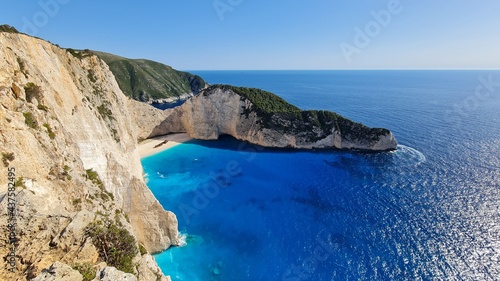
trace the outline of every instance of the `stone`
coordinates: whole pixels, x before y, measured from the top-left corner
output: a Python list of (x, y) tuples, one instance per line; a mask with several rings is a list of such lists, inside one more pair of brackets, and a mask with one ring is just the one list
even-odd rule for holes
[[(104, 267), (104, 268), (98, 271), (96, 275), (96, 278), (92, 280), (95, 281), (138, 281), (137, 277), (132, 274), (128, 273), (125, 273), (113, 267)], [(153, 280), (155, 279), (151, 279), (149, 280)]]
[(161, 270), (154, 259), (150, 254), (144, 254), (137, 263), (138, 264), (137, 268), (138, 272), (138, 280), (140, 281), (145, 280), (151, 280), (166, 281), (170, 280), (170, 277), (168, 277), (164, 276)]
[(42, 270), (40, 274), (35, 278), (31, 281), (83, 281), (83, 276), (79, 272), (71, 268), (70, 266), (60, 262), (55, 262), (47, 269)]

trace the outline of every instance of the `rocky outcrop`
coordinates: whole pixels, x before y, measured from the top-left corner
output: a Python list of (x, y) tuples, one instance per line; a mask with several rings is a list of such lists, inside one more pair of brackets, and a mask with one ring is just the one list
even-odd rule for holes
[(168, 281), (171, 281), (170, 277), (167, 277), (163, 276), (161, 269), (157, 266), (156, 262), (152, 256), (150, 255), (143, 255), (142, 257), (137, 264), (137, 270), (140, 276), (144, 277), (144, 280)]
[[(96, 278), (92, 281), (118, 281), (116, 280), (125, 281), (138, 281), (137, 277), (129, 273), (125, 273), (120, 271), (113, 267), (106, 267), (98, 271)], [(153, 280), (155, 279), (150, 279)]]
[(265, 91), (227, 86), (215, 85), (208, 88), (179, 107), (165, 113), (166, 118), (160, 123), (150, 123), (157, 124), (154, 128), (148, 127), (147, 132), (152, 136), (176, 132), (187, 132), (192, 138), (210, 140), (216, 139), (221, 135), (230, 135), (240, 140), (267, 147), (310, 149), (321, 148), (352, 149), (357, 150), (377, 151), (396, 150), (397, 143), (392, 133), (388, 129), (374, 128), (369, 128), (363, 125), (349, 120), (332, 112), (322, 111), (302, 111), (288, 104), (283, 100)]
[[(173, 126), (166, 128), (160, 125), (164, 120), (174, 112), (173, 110), (161, 110), (154, 107), (145, 103), (129, 99), (127, 102), (127, 108), (130, 113), (130, 117), (133, 121), (133, 122), (138, 139), (140, 141), (160, 135), (164, 135), (167, 130)], [(179, 131), (181, 128), (179, 125)]]
[(79, 272), (73, 269), (69, 266), (60, 262), (56, 262), (47, 269), (45, 269), (35, 278), (31, 281), (83, 281), (83, 276)]
[[(95, 264), (103, 260), (91, 239), (84, 231), (92, 221), (109, 220), (132, 235), (138, 244), (142, 244), (149, 253), (157, 252), (179, 243), (176, 218), (173, 213), (165, 211), (144, 183), (140, 159), (137, 153), (137, 140), (142, 132), (137, 132), (127, 105), (131, 102), (121, 91), (112, 73), (104, 62), (91, 54), (70, 52), (45, 41), (21, 34), (0, 32), (0, 149), (2, 174), (7, 176), (7, 168), (14, 168), (16, 173), (15, 210), (18, 245), (16, 249), (17, 261), (14, 273), (10, 273), (5, 263), (0, 268), (0, 280), (20, 280), (34, 278), (57, 261), (71, 266), (75, 263)], [(2, 231), (0, 238), (0, 256), (5, 258), (8, 254), (7, 225), (8, 211), (7, 177), (1, 176), (0, 181), (0, 224)], [(135, 276), (140, 280), (148, 280), (160, 270), (154, 266), (148, 271), (145, 266), (153, 263), (144, 262), (139, 270), (135, 268)], [(145, 257), (138, 254), (134, 259), (138, 261)]]

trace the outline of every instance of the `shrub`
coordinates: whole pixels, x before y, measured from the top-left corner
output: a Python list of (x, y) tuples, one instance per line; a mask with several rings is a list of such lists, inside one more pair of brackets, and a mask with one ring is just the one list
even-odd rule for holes
[(28, 127), (35, 129), (39, 128), (38, 127), (38, 124), (35, 118), (31, 112), (24, 112), (23, 115), (25, 119), (25, 124), (29, 126)]
[(80, 198), (76, 199), (75, 198), (72, 202), (73, 205), (76, 206), (80, 204), (82, 203), (80, 202), (82, 202)]
[(71, 168), (67, 165), (64, 165), (63, 168), (64, 173), (67, 174), (70, 170), (71, 172)]
[(24, 62), (21, 58), (17, 57), (17, 61), (21, 71), (25, 76), (27, 78), (28, 71), (27, 70)]
[(80, 50), (75, 50), (70, 48), (65, 50), (69, 51), (68, 52), (76, 58), (81, 59), (91, 56), (93, 54), (90, 50), (86, 49), (82, 51)]
[(87, 169), (86, 172), (86, 178), (90, 180), (91, 180), (92, 183), (96, 185), (102, 190), (104, 190), (104, 186), (99, 176), (96, 172), (91, 169)]
[(115, 141), (118, 143), (120, 142), (120, 137), (119, 139), (118, 131), (115, 129), (111, 129), (111, 133)]
[(115, 212), (115, 216), (114, 218), (117, 225), (121, 227), (122, 226), (124, 225), (122, 224), (120, 219), (121, 215), (121, 211), (120, 209), (116, 209)]
[(92, 70), (88, 70), (87, 78), (93, 83), (97, 82), (97, 78), (94, 71)]
[(110, 194), (109, 192), (101, 192), (99, 195), (101, 199), (105, 202), (109, 201), (111, 199)]
[(104, 185), (99, 176), (96, 172), (91, 169), (87, 169), (86, 172), (86, 178), (92, 182), (94, 184), (100, 188), (101, 192), (101, 193), (97, 195), (105, 202), (110, 200), (114, 201), (114, 194), (105, 190)]
[(105, 107), (107, 106), (103, 104), (99, 106), (98, 105), (98, 109), (97, 107), (99, 113), (102, 117), (104, 120), (107, 116), (108, 119), (113, 120), (114, 120), (113, 114), (111, 110), (107, 107)]
[(107, 219), (103, 221), (99, 220), (91, 223), (85, 228), (85, 235), (93, 240), (92, 242), (99, 252), (99, 257), (107, 263), (108, 265), (113, 266), (122, 271), (128, 273), (134, 273), (134, 266), (131, 260), (137, 255), (138, 251), (136, 246), (136, 242), (134, 238), (126, 229), (118, 227), (113, 221)]
[(90, 281), (94, 279), (96, 274), (96, 269), (90, 263), (86, 262), (84, 263), (76, 263), (72, 265), (72, 268), (76, 270), (81, 273), (83, 277), (83, 281)]
[(15, 183), (15, 187), (20, 187), (25, 189), (26, 187), (24, 183), (24, 181), (23, 177), (19, 177), (17, 181)]
[(69, 166), (65, 165), (64, 164), (63, 169), (62, 175), (64, 178), (65, 176), (67, 180), (71, 180), (72, 178), (70, 174), (69, 173), (71, 172), (71, 168)]
[(139, 244), (139, 251), (141, 255), (141, 256), (146, 254), (148, 253), (145, 247), (141, 244)]
[(26, 95), (26, 100), (30, 102), (34, 99), (33, 98), (37, 99), (39, 103), (40, 103), (42, 91), (41, 87), (31, 82), (29, 82), (24, 87)]
[(52, 129), (48, 123), (44, 123), (43, 126), (46, 128), (50, 139), (53, 139), (51, 140), (55, 139), (55, 134), (52, 130)]
[(40, 110), (46, 111), (47, 112), (48, 111), (48, 107), (42, 104), (38, 104), (37, 108)]
[(15, 159), (14, 154), (15, 153), (2, 153), (2, 161), (5, 167), (8, 167), (9, 163)]
[(5, 25), (0, 25), (0, 32), (15, 33), (19, 33), (19, 31), (15, 28), (9, 25), (3, 24)]

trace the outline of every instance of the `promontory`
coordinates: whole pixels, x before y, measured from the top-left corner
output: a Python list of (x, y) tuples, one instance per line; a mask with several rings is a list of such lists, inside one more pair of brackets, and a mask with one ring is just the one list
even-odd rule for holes
[(166, 113), (156, 120), (136, 120), (135, 124), (141, 124), (142, 137), (146, 138), (170, 133), (185, 132), (195, 139), (210, 140), (218, 139), (219, 135), (229, 135), (240, 140), (267, 147), (309, 149), (338, 149), (372, 151), (388, 151), (397, 149), (397, 141), (389, 130), (381, 128), (371, 128), (343, 117), (333, 112), (312, 110), (304, 111), (288, 103), (281, 98), (269, 92), (258, 89), (238, 87), (226, 85), (213, 85), (203, 89), (200, 93), (183, 104)]

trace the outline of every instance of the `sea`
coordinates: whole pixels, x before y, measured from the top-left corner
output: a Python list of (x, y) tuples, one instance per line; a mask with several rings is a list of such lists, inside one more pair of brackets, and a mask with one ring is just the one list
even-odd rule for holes
[(389, 128), (399, 142), (398, 151), (378, 153), (339, 151), (303, 151), (262, 148), (224, 136), (216, 141), (190, 141), (141, 160), (148, 186), (165, 209), (173, 211), (177, 216), (184, 243), (154, 256), (163, 271), (175, 281), (316, 280), (500, 280), (500, 71), (474, 70), (368, 70), (347, 71), (192, 71), (212, 84), (224, 84), (260, 88), (274, 93), (302, 109), (317, 109), (334, 111), (348, 118), (370, 126)]

